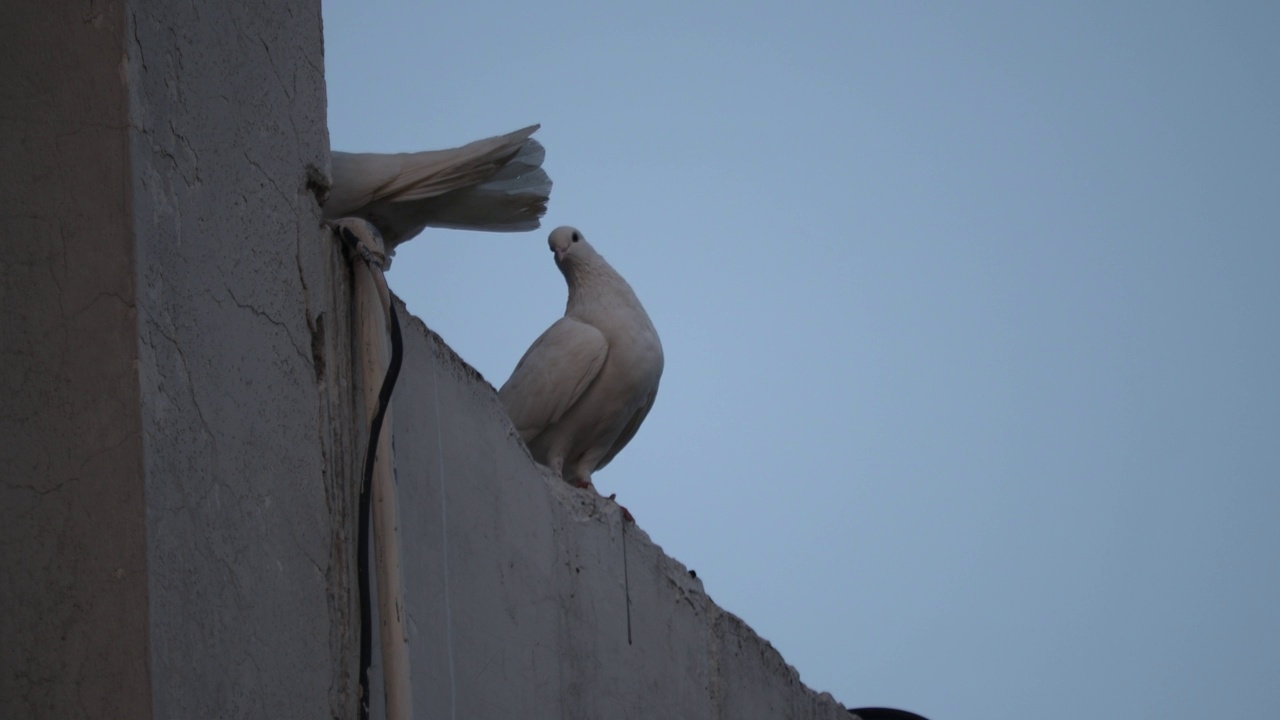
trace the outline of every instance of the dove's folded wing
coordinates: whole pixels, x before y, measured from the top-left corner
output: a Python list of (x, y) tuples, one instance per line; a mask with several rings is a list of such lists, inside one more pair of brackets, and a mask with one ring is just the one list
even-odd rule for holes
[(533, 344), (519, 362), (512, 375), (499, 391), (499, 395), (522, 439), (528, 442), (562, 417), (582, 395), (598, 374), (608, 354), (608, 344), (602, 333), (594, 327), (569, 317), (563, 317), (546, 330)]
[(635, 435), (654, 404), (658, 390), (656, 385), (646, 398), (644, 404), (635, 412), (609, 450), (596, 467), (596, 471), (603, 468), (626, 446)]

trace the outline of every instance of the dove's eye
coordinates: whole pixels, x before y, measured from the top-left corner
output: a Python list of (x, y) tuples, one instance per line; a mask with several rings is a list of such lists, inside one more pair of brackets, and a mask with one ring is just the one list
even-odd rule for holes
[(572, 235), (572, 242), (577, 242), (581, 239), (579, 233), (575, 232)]

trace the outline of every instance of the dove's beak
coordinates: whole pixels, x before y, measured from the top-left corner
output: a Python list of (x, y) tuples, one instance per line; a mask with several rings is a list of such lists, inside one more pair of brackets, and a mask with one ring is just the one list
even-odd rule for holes
[(562, 262), (567, 253), (567, 249), (562, 250), (560, 249), (553, 249), (553, 253), (555, 258), (555, 262), (558, 264)]

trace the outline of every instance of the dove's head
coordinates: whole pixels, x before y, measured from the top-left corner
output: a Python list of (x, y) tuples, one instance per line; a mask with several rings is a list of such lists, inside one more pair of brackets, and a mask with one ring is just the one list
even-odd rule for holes
[(566, 262), (578, 260), (595, 253), (593, 249), (579, 230), (569, 226), (561, 226), (551, 232), (548, 241), (551, 250), (554, 254), (556, 264), (563, 268)]

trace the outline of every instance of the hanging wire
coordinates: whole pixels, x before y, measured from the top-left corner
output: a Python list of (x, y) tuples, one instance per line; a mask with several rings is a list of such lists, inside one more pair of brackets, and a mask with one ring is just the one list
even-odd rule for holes
[[(361, 619), (359, 685), (359, 720), (368, 720), (370, 711), (369, 671), (372, 661), (372, 596), (369, 565), (369, 542), (371, 519), (371, 483), (376, 460), (376, 451), (385, 417), (403, 360), (403, 346), (400, 325), (393, 298), (388, 304), (388, 323), (391, 339), (391, 358), (378, 395), (378, 407), (371, 422), (359, 497), (357, 566)], [(369, 253), (361, 251), (359, 240), (351, 230), (340, 225), (339, 232), (343, 240), (371, 266), (376, 267)]]

